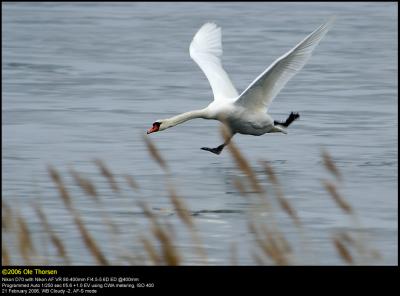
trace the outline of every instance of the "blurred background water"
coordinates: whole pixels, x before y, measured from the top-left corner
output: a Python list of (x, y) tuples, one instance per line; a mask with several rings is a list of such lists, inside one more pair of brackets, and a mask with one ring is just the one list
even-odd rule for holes
[[(233, 140), (251, 161), (267, 191), (269, 185), (257, 160), (270, 160), (284, 188), (284, 193), (296, 209), (307, 231), (308, 246), (317, 260), (304, 259), (303, 264), (342, 264), (331, 242), (331, 235), (336, 230), (355, 226), (334, 204), (321, 184), (321, 179), (329, 177), (323, 167), (320, 155), (321, 147), (329, 150), (346, 179), (341, 191), (357, 212), (363, 233), (382, 256), (381, 264), (397, 264), (398, 217), (397, 186), (398, 173), (397, 22), (397, 3), (96, 3), (2, 3), (2, 133), (2, 198), (10, 205), (17, 208), (28, 219), (31, 232), (39, 234), (43, 231), (31, 207), (33, 201), (40, 201), (54, 227), (74, 252), (75, 261), (81, 264), (92, 264), (70, 218), (62, 207), (56, 190), (48, 175), (46, 165), (54, 165), (67, 179), (70, 166), (95, 182), (107, 206), (107, 211), (117, 222), (125, 245), (139, 248), (138, 236), (148, 224), (133, 201), (140, 199), (157, 209), (170, 209), (163, 172), (151, 158), (143, 141), (143, 135), (155, 120), (206, 106), (212, 99), (211, 89), (204, 75), (188, 55), (191, 38), (204, 22), (213, 21), (222, 27), (225, 68), (240, 92), (273, 61), (291, 48), (333, 14), (337, 16), (336, 23), (319, 45), (305, 68), (289, 82), (273, 103), (269, 111), (276, 120), (283, 120), (292, 111), (300, 112), (302, 118), (290, 127), (288, 135), (274, 134), (257, 137), (238, 135)], [(230, 259), (229, 249), (233, 242), (237, 243), (240, 264), (253, 264), (248, 248), (254, 239), (247, 228), (245, 210), (249, 205), (233, 186), (232, 179), (238, 172), (227, 150), (219, 156), (198, 149), (204, 146), (213, 147), (221, 143), (218, 121), (195, 120), (151, 136), (169, 164), (180, 194), (192, 211), (204, 211), (194, 217), (211, 264), (226, 264)], [(131, 174), (142, 188), (139, 195), (126, 190), (124, 196), (115, 196), (93, 162), (95, 158), (103, 159), (118, 178), (125, 174)], [(108, 238), (98, 223), (99, 211), (78, 189), (71, 189), (81, 214), (98, 242), (106, 248)], [(279, 221), (289, 236), (292, 231), (289, 218), (282, 214)], [(198, 264), (198, 258), (188, 256), (185, 264)], [(189, 247), (189, 242), (178, 245), (183, 251)]]

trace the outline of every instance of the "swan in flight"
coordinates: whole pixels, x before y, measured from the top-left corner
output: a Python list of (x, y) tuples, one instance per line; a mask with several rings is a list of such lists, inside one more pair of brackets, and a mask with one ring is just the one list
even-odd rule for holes
[(289, 80), (302, 69), (310, 57), (313, 51), (332, 25), (334, 16), (309, 35), (292, 49), (277, 59), (248, 86), (240, 95), (235, 88), (222, 66), (220, 57), (222, 56), (221, 30), (215, 23), (207, 23), (202, 26), (195, 35), (190, 45), (190, 56), (198, 65), (207, 77), (212, 89), (214, 99), (207, 107), (203, 109), (186, 112), (170, 118), (155, 121), (151, 128), (147, 130), (147, 134), (167, 129), (192, 119), (198, 118), (219, 120), (225, 124), (230, 132), (227, 141), (215, 148), (204, 147), (200, 148), (218, 155), (236, 133), (259, 136), (268, 133), (279, 132), (287, 134), (286, 128), (299, 117), (298, 113), (291, 113), (285, 122), (274, 121), (267, 112), (272, 101)]

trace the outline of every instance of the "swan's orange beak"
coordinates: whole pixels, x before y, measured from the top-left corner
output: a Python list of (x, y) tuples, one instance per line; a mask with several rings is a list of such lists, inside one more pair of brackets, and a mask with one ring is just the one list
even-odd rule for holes
[(153, 124), (152, 128), (151, 128), (147, 130), (147, 134), (154, 133), (152, 132), (157, 132), (159, 130), (160, 124), (161, 123), (156, 122), (154, 123)]

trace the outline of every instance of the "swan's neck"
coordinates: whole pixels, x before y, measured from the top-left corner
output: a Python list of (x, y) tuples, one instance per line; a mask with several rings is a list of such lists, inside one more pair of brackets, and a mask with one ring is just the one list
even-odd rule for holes
[(167, 119), (162, 120), (164, 128), (164, 129), (172, 127), (192, 119), (201, 118), (207, 119), (208, 118), (206, 109), (202, 109), (200, 110), (196, 110), (183, 113)]

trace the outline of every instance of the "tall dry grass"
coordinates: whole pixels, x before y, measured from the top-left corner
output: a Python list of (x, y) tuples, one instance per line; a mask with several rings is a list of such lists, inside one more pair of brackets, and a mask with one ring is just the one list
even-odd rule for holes
[[(307, 251), (309, 244), (304, 226), (294, 204), (284, 195), (284, 189), (272, 165), (267, 161), (260, 162), (265, 174), (257, 174), (250, 163), (235, 144), (231, 142), (228, 149), (233, 161), (243, 178), (234, 177), (232, 182), (239, 194), (256, 205), (246, 212), (248, 232), (253, 236), (253, 244), (250, 255), (256, 265), (293, 265)], [(149, 223), (148, 229), (136, 237), (140, 250), (136, 248), (132, 249), (122, 246), (116, 221), (116, 214), (106, 208), (103, 204), (100, 191), (92, 181), (70, 167), (69, 173), (75, 183), (100, 211), (99, 223), (110, 236), (107, 242), (118, 254), (117, 258), (107, 256), (103, 249), (104, 241), (100, 244), (90, 231), (80, 213), (81, 205), (77, 204), (57, 168), (49, 166), (48, 173), (58, 193), (60, 205), (65, 208), (75, 227), (77, 234), (96, 265), (117, 265), (122, 264), (147, 265), (183, 265), (188, 255), (182, 252), (173, 227), (160, 212), (155, 211), (145, 202), (137, 200), (137, 206)], [(30, 265), (55, 264), (73, 265), (78, 264), (74, 250), (69, 250), (64, 238), (57, 232), (47, 217), (46, 208), (36, 202), (33, 206), (47, 240), (40, 239), (38, 233), (31, 230), (27, 221), (18, 210), (2, 201), (2, 231), (17, 244), (17, 248), (6, 241), (2, 242), (2, 265), (26, 264)], [(194, 250), (201, 260), (201, 264), (208, 265), (208, 256), (197, 227), (194, 212), (189, 209), (184, 197), (179, 195), (177, 187), (173, 182), (169, 166), (154, 143), (146, 136), (144, 140), (150, 155), (164, 172), (167, 193), (172, 211), (188, 231)], [(369, 243), (362, 235), (354, 234), (349, 231), (338, 231), (331, 234), (331, 242), (344, 264), (368, 264), (371, 260), (380, 258), (380, 253), (369, 247)], [(323, 150), (321, 154), (324, 166), (331, 176), (330, 180), (321, 180), (321, 185), (340, 210), (349, 217), (356, 228), (361, 226), (355, 210), (339, 191), (345, 179), (328, 152)], [(122, 181), (109, 169), (103, 161), (96, 159), (95, 164), (115, 195), (120, 196), (122, 191), (120, 185), (125, 183), (136, 195), (140, 194), (140, 186), (132, 176), (124, 175)], [(292, 244), (277, 220), (280, 211), (290, 218), (301, 239), (300, 246)], [(238, 252), (240, 240), (230, 245), (230, 259), (226, 264), (235, 265), (240, 263)], [(42, 244), (50, 244), (57, 254), (55, 261), (44, 252), (49, 247)], [(271, 186), (266, 188), (260, 178), (265, 178)], [(230, 135), (222, 128), (222, 135), (225, 139)]]

